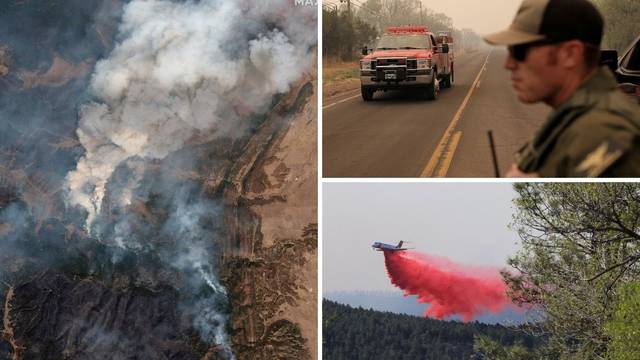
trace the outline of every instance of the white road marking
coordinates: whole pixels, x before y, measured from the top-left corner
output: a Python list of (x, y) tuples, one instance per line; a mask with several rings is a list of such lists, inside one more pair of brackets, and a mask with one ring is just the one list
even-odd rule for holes
[(359, 94), (352, 96), (338, 101), (327, 105), (322, 107), (324, 108), (322, 109), (326, 109), (336, 105), (344, 102), (361, 96), (362, 95)]

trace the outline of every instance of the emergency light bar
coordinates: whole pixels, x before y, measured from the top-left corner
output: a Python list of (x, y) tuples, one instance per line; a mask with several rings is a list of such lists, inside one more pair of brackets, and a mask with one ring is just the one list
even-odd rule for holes
[(425, 26), (405, 26), (403, 27), (390, 27), (386, 29), (385, 33), (394, 34), (408, 33), (419, 34), (424, 34), (428, 33), (428, 28)]

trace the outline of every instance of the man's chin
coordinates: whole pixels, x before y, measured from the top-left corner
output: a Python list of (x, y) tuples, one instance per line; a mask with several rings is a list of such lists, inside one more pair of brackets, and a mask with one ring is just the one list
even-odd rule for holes
[(520, 102), (524, 103), (525, 104), (532, 104), (537, 102), (540, 100), (534, 98), (528, 94), (520, 93), (522, 92), (517, 92), (517, 96)]

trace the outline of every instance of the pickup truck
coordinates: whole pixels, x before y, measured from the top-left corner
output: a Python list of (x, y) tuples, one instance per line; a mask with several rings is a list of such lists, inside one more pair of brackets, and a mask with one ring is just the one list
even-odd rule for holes
[(622, 90), (630, 96), (635, 97), (639, 105), (640, 103), (640, 36), (638, 36), (632, 43), (619, 59), (618, 68), (615, 72), (619, 83)]
[(438, 43), (434, 34), (425, 26), (405, 26), (401, 27), (389, 27), (382, 35), (373, 51), (364, 47), (363, 52), (363, 57), (360, 61), (361, 94), (364, 101), (371, 101), (375, 92), (379, 90), (385, 91), (393, 89), (412, 89), (419, 93), (424, 98), (432, 100), (437, 98), (441, 87), (446, 88), (451, 86), (453, 81), (454, 62), (452, 57), (449, 57), (449, 44), (444, 42)]
[(619, 88), (627, 95), (637, 100), (640, 105), (640, 37), (639, 35), (619, 57), (616, 50), (602, 50), (601, 64), (609, 66), (614, 73), (619, 84)]

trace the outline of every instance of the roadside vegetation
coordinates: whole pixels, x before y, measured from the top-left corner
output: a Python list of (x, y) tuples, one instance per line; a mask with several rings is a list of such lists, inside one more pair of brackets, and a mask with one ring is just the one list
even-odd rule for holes
[(523, 241), (523, 248), (507, 262), (518, 271), (517, 275), (503, 272), (504, 279), (509, 286), (512, 299), (516, 302), (541, 309), (544, 317), (530, 329), (531, 334), (547, 338), (546, 344), (532, 352), (522, 348), (504, 347), (487, 338), (476, 339), (476, 349), (490, 359), (497, 360), (524, 359), (607, 359), (616, 360), (637, 359), (640, 351), (640, 250), (640, 184), (634, 183), (521, 183), (514, 186), (519, 195), (515, 201), (516, 211), (513, 226)]
[(337, 61), (324, 61), (323, 64), (323, 79), (325, 84), (330, 83), (342, 81), (350, 79), (357, 79), (359, 76), (359, 65), (358, 61), (343, 62)]
[(359, 86), (359, 65), (358, 61), (360, 52), (358, 48), (364, 44), (374, 43), (379, 31), (372, 25), (364, 21), (359, 16), (354, 16), (345, 9), (323, 7), (323, 93), (325, 97)]
[(476, 33), (469, 29), (455, 29), (451, 18), (444, 14), (435, 12), (421, 4), (419, 0), (363, 0), (351, 1), (350, 8), (344, 3), (337, 5), (323, 4), (322, 36), (323, 40), (323, 85), (328, 88), (324, 95), (329, 95), (350, 88), (357, 88), (359, 84), (359, 60), (361, 56), (363, 47), (373, 48), (382, 32), (389, 26), (415, 25), (419, 24), (428, 26), (431, 32), (444, 31), (451, 31), (456, 43), (456, 50), (459, 54), (464, 51), (474, 51), (481, 43), (481, 39)]

